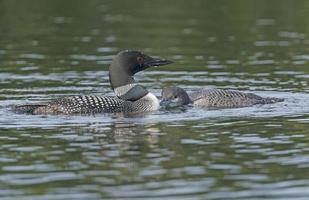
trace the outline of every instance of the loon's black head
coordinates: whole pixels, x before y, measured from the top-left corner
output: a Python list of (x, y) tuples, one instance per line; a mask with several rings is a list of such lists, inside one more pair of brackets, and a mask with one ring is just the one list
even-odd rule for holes
[(127, 51), (122, 51), (117, 54), (113, 60), (111, 65), (110, 66), (109, 70), (109, 74), (111, 86), (113, 89), (130, 84), (134, 83), (133, 75), (141, 71), (153, 66), (157, 66), (166, 65), (172, 63), (172, 61), (167, 60), (158, 58), (154, 58), (142, 53), (143, 52), (126, 50)]
[(190, 98), (185, 90), (179, 87), (166, 87), (168, 88), (164, 88), (161, 93), (162, 98), (160, 104), (161, 106), (174, 107), (178, 106), (185, 105), (189, 104), (191, 102)]

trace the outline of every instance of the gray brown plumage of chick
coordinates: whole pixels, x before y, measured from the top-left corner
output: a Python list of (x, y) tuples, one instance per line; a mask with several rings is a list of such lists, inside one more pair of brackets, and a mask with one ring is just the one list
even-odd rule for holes
[(269, 104), (284, 101), (284, 99), (272, 97), (262, 97), (252, 93), (247, 93), (236, 91), (231, 90), (215, 89), (202, 89), (188, 94), (185, 90), (179, 87), (169, 87), (163, 89), (161, 94), (162, 96), (161, 105), (170, 106), (170, 107), (179, 106), (190, 104), (197, 106), (208, 108), (234, 108), (247, 107), (259, 104)]

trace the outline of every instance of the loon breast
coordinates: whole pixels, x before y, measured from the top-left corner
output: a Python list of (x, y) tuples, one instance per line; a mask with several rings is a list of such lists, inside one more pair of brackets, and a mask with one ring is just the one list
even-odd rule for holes
[(147, 92), (149, 93), (142, 98), (136, 101), (135, 104), (139, 105), (138, 106), (134, 106), (134, 107), (138, 107), (144, 109), (142, 110), (150, 111), (154, 111), (159, 109), (160, 105), (159, 106), (159, 101), (155, 95), (149, 92)]
[(124, 103), (125, 108), (130, 112), (151, 111), (153, 111), (159, 109), (159, 101), (156, 96), (149, 92), (144, 88), (140, 85), (136, 84), (129, 84), (124, 86), (115, 88), (114, 90), (116, 94), (120, 99), (125, 100)]
[(160, 107), (159, 101), (157, 97), (153, 94), (149, 92), (145, 97), (147, 100), (147, 101), (151, 102), (151, 104), (150, 108), (153, 110), (158, 110)]

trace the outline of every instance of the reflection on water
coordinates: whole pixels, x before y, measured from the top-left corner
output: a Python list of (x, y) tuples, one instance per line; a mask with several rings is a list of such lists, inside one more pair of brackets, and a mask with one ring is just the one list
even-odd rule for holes
[[(105, 1), (36, 1), (18, 2), (5, 0), (0, 2), (0, 193), (1, 199), (197, 199), (307, 199), (309, 190), (308, 124), (309, 120), (308, 60), (308, 33), (307, 24), (309, 3), (303, 0), (263, 1), (212, 1), (198, 0), (189, 2), (184, 0), (130, 1), (111, 0)], [(156, 68), (137, 74), (135, 79), (159, 97), (162, 88), (168, 86), (179, 86), (191, 91), (204, 87), (209, 88), (222, 88), (253, 92), (262, 96), (272, 96), (284, 98), (284, 102), (247, 108), (216, 110), (207, 110), (191, 107), (167, 110), (163, 109), (143, 115), (104, 114), (93, 116), (39, 116), (19, 115), (9, 112), (12, 105), (42, 101), (61, 96), (80, 94), (114, 95), (109, 86), (107, 68), (114, 54), (122, 49), (137, 49), (176, 61), (173, 65)]]

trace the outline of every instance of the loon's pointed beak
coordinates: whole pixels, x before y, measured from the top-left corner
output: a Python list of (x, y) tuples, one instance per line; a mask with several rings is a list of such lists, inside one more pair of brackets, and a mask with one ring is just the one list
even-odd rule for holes
[(174, 62), (169, 60), (158, 58), (154, 58), (149, 56), (149, 58), (148, 56), (146, 60), (145, 58), (144, 65), (147, 68), (155, 66), (159, 66), (166, 65), (173, 63)]

